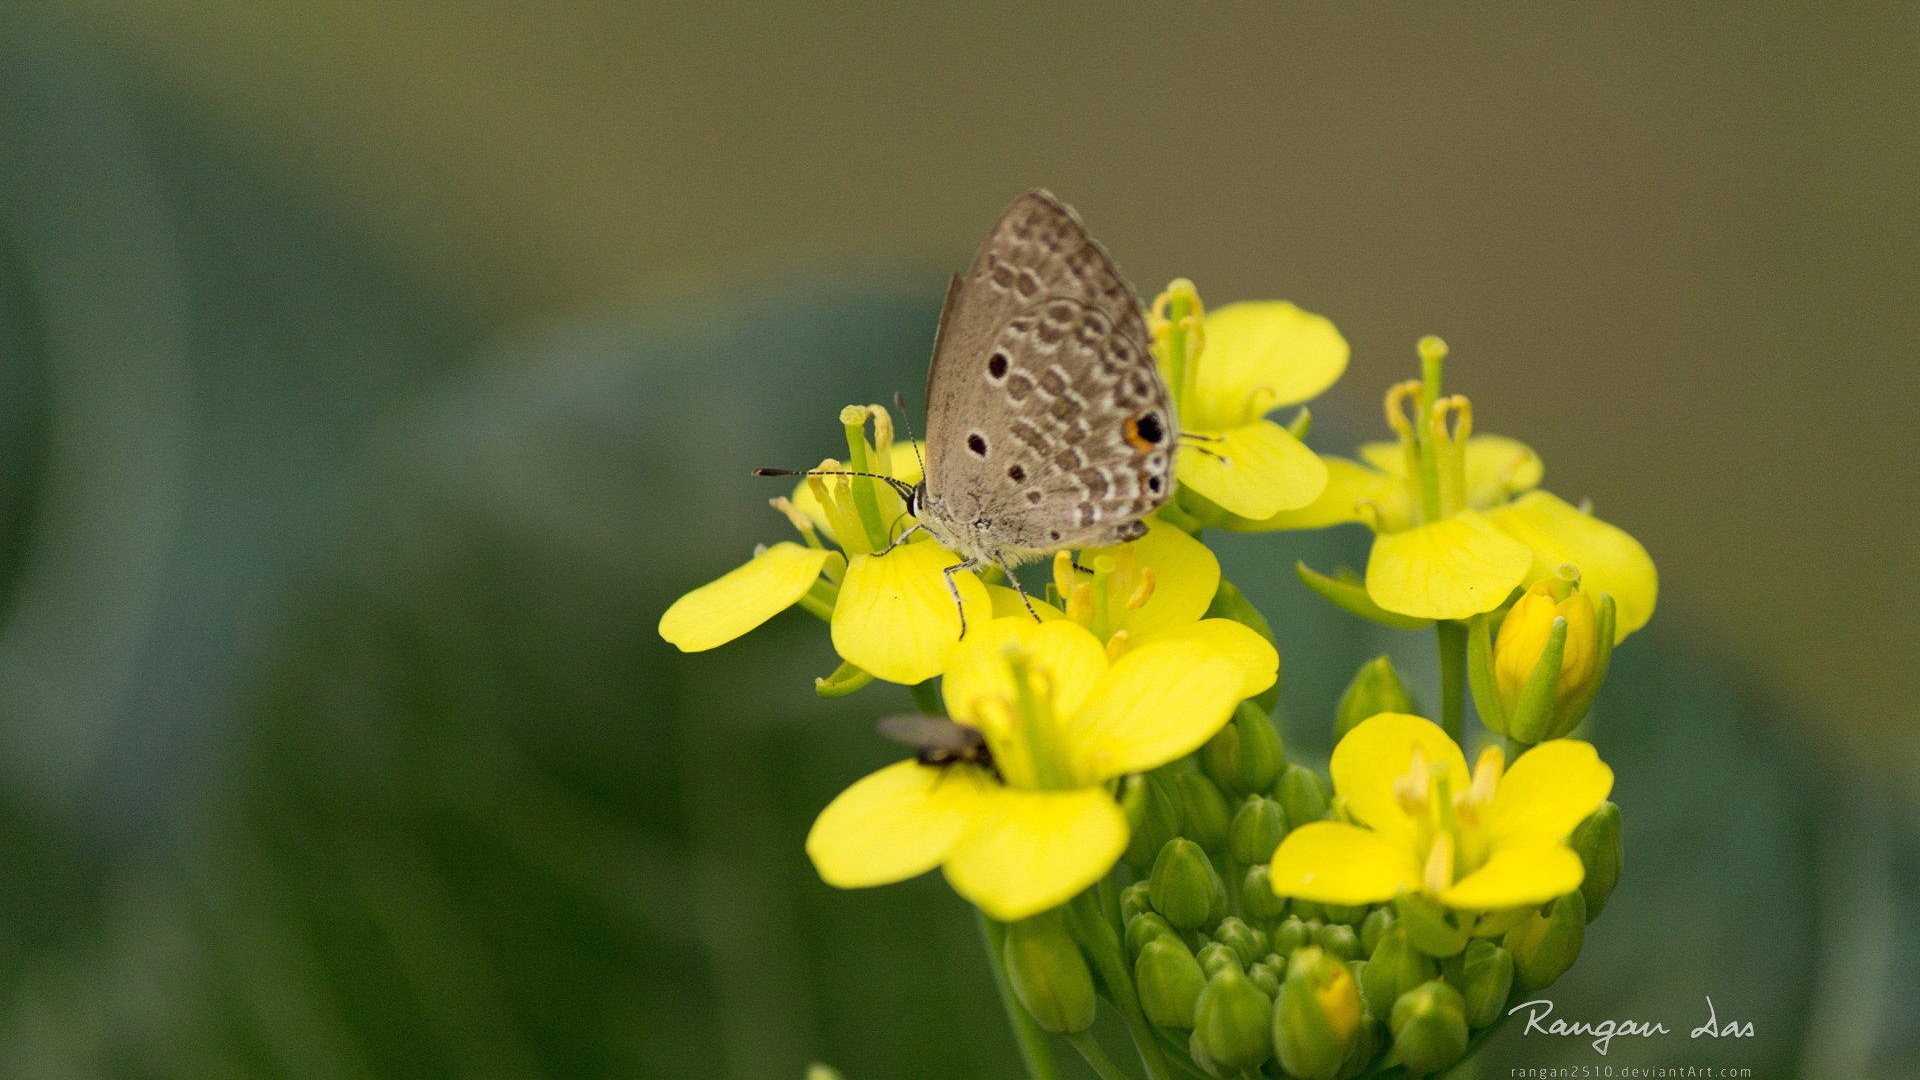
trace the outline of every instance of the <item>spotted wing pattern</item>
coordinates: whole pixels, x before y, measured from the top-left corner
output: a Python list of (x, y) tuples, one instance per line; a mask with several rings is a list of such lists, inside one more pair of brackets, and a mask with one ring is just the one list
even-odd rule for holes
[(1154, 364), (1138, 299), (1069, 209), (1042, 191), (1015, 200), (964, 275), (951, 286), (929, 377), (927, 489), (923, 515), (970, 553), (1005, 559), (1010, 552), (1108, 544), (1144, 533), (1141, 521), (1170, 494), (1177, 421), (1169, 393)]

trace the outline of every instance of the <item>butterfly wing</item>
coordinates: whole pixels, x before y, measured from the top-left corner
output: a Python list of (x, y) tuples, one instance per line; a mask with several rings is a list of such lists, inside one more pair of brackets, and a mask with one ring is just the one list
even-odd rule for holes
[(981, 534), (980, 551), (1043, 550), (1111, 543), (1141, 534), (1140, 518), (1156, 509), (1170, 493), (1177, 422), (1170, 395), (1154, 364), (1138, 298), (1070, 210), (1045, 192), (1030, 192), (1011, 204), (965, 273), (951, 284), (928, 380), (927, 509), (953, 532), (971, 529)]

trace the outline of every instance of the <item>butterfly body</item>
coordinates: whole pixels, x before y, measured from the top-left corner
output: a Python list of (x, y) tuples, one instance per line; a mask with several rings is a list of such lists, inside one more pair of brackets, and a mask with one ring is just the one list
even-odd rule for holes
[(1144, 520), (1171, 495), (1179, 425), (1171, 396), (1155, 365), (1140, 301), (1071, 210), (1043, 191), (1024, 194), (1007, 209), (968, 269), (950, 285), (928, 377), (926, 471), (909, 504), (921, 527), (964, 560), (948, 573), (988, 566), (1008, 568), (1057, 550), (1114, 545), (1145, 534)]

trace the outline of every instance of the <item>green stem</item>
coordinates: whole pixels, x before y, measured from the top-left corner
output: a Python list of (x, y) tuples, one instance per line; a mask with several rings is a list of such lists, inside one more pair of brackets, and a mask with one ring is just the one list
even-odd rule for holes
[(1088, 1031), (1068, 1035), (1067, 1039), (1094, 1070), (1102, 1080), (1133, 1080), (1116, 1066)]
[(1092, 891), (1075, 899), (1069, 909), (1069, 923), (1084, 953), (1093, 965), (1113, 1004), (1120, 1010), (1150, 1080), (1173, 1080), (1167, 1061), (1139, 1003), (1122, 943), (1116, 929), (1118, 906), (1112, 876), (1107, 876)]
[(1441, 681), (1441, 725), (1447, 734), (1458, 743), (1462, 737), (1464, 713), (1465, 666), (1467, 646), (1466, 624), (1452, 620), (1442, 620), (1435, 623)]
[(1030, 1080), (1060, 1080), (1045, 1033), (1015, 997), (1005, 969), (1003, 956), (1005, 927), (976, 910), (977, 919), (996, 985), (1005, 1011), (1021, 1052)]

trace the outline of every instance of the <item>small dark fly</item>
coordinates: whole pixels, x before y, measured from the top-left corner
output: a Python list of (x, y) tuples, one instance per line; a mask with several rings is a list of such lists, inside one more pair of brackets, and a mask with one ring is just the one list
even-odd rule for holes
[(917, 761), (923, 765), (936, 767), (964, 764), (979, 766), (998, 778), (989, 746), (979, 730), (946, 718), (917, 714), (902, 714), (882, 718), (877, 725), (879, 733), (889, 739), (914, 748)]

